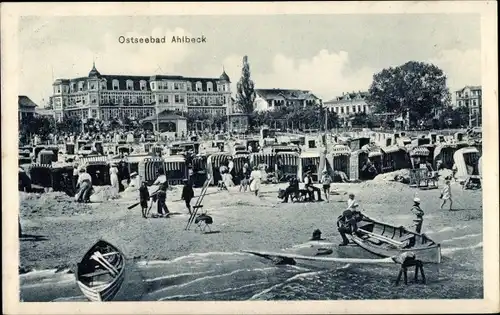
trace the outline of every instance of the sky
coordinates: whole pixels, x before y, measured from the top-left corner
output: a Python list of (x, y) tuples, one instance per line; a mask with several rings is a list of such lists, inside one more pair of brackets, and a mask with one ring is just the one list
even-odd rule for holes
[[(469, 14), (341, 14), (335, 15), (197, 16), (149, 16), (22, 17), (19, 23), (19, 59), (20, 65), (19, 94), (26, 95), (38, 104), (47, 101), (52, 92), (53, 79), (87, 76), (94, 59), (100, 74), (148, 75), (165, 74), (200, 77), (219, 77), (224, 68), (231, 79), (233, 94), (241, 74), (242, 57), (247, 55), (250, 64), (251, 76), (257, 88), (283, 88), (309, 90), (325, 101), (347, 92), (368, 90), (374, 74), (385, 68), (400, 65), (412, 60), (433, 63), (446, 72), (448, 86), (452, 92), (464, 86), (481, 84), (481, 32), (479, 15)], [(119, 36), (132, 37), (166, 37), (166, 44), (119, 44)], [(206, 43), (192, 44), (171, 43), (172, 36), (206, 36)]]

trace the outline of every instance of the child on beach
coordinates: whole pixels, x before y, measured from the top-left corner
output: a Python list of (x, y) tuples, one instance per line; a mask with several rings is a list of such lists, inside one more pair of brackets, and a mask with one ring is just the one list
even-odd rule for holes
[(186, 179), (183, 180), (184, 184), (181, 199), (185, 201), (185, 204), (188, 210), (190, 215), (192, 214), (191, 209), (190, 203), (192, 198), (194, 197), (194, 192), (190, 182)]
[(140, 197), (140, 203), (142, 210), (142, 214), (143, 218), (147, 218), (147, 215), (148, 201), (150, 197), (146, 181), (143, 181), (139, 189)]
[(447, 200), (449, 200), (450, 206), (449, 205), (449, 210), (452, 211), (452, 206), (453, 202), (452, 200), (451, 191), (450, 180), (446, 180), (445, 183), (445, 185), (442, 191), (441, 192), (441, 197), (440, 197), (443, 201), (440, 207), (442, 210)]
[(327, 169), (323, 170), (322, 175), (321, 182), (323, 186), (323, 191), (325, 195), (327, 202), (329, 202), (329, 195), (330, 187), (332, 180), (331, 176), (329, 175)]

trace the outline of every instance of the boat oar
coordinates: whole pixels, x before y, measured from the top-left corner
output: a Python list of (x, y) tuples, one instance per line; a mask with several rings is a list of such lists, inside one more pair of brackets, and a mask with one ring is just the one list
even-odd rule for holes
[(405, 244), (402, 242), (400, 242), (384, 236), (380, 235), (358, 228), (358, 231), (366, 234), (370, 236), (384, 242), (389, 243), (396, 246), (402, 247)]
[(113, 276), (115, 276), (119, 273), (118, 272), (114, 266), (113, 266), (107, 262), (100, 252), (96, 252), (90, 257), (92, 258), (98, 262), (105, 268), (109, 271), (110, 271)]

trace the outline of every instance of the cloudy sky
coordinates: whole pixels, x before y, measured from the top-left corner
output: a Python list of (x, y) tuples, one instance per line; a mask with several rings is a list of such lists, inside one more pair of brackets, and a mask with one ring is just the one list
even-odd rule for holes
[[(87, 75), (95, 58), (98, 70), (103, 74), (133, 74), (137, 75), (170, 74), (203, 77), (218, 77), (224, 67), (231, 79), (233, 91), (241, 73), (242, 56), (248, 55), (252, 76), (257, 88), (297, 88), (311, 90), (326, 101), (346, 91), (367, 90), (375, 73), (388, 66), (396, 66), (411, 60), (431, 62), (442, 68), (448, 76), (448, 85), (452, 91), (466, 85), (481, 84), (480, 22), (479, 15), (466, 14), (386, 15), (360, 15), (299, 15), (243, 16), (85, 17), (22, 17), (19, 24), (20, 93), (28, 96), (38, 103), (50, 96), (52, 78), (69, 78)], [(122, 35), (126, 37), (166, 37), (167, 44), (120, 44), (118, 39)], [(178, 44), (169, 42), (174, 35), (206, 36), (207, 44)]]

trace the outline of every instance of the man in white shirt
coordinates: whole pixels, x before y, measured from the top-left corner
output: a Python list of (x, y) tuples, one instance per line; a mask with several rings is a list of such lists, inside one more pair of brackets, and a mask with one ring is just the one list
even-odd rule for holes
[(92, 188), (92, 179), (90, 174), (86, 172), (85, 168), (81, 168), (79, 172), (79, 174), (77, 182), (77, 188), (79, 188), (79, 190), (75, 196), (75, 200), (79, 202), (86, 202), (84, 203), (90, 202), (89, 197), (90, 199), (90, 195)]
[(161, 217), (169, 217), (169, 212), (168, 208), (166, 204), (166, 192), (168, 188), (168, 181), (163, 169), (159, 169), (158, 172), (159, 176), (158, 177), (153, 184), (154, 185), (158, 185), (159, 187), (156, 194), (157, 202), (157, 208), (158, 216)]
[(321, 197), (321, 190), (313, 185), (312, 179), (310, 174), (311, 172), (312, 171), (307, 171), (305, 174), (304, 180), (305, 188), (308, 190), (309, 194), (309, 199), (312, 201), (314, 201), (314, 192), (318, 193), (317, 194), (317, 201), (323, 201), (323, 199)]
[(354, 210), (358, 211), (359, 205), (355, 199), (355, 195), (352, 193), (350, 193), (347, 202), (347, 209), (350, 210), (354, 211)]

